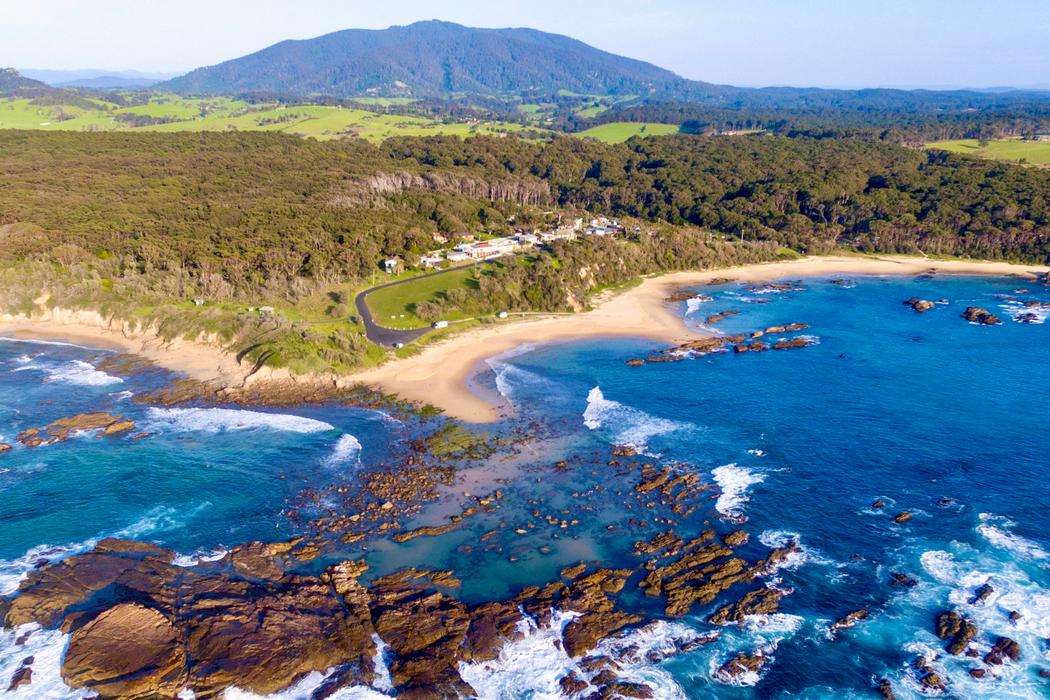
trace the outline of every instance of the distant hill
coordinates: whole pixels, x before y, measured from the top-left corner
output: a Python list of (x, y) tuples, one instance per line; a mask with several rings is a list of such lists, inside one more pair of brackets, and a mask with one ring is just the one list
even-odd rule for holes
[(529, 29), (478, 29), (441, 21), (429, 21), (379, 30), (344, 30), (312, 39), (281, 42), (254, 54), (197, 70), (159, 85), (159, 89), (198, 94), (219, 94), (262, 92), (343, 97), (362, 95), (436, 97), (464, 93), (492, 95), (564, 90), (579, 94), (634, 95), (674, 94), (703, 84), (686, 80), (652, 64), (604, 52), (572, 38)]
[(13, 68), (0, 68), (0, 95), (8, 95), (12, 94), (47, 90), (48, 86), (41, 82), (24, 76)]
[[(23, 68), (19, 70), (22, 75), (42, 82), (53, 87), (141, 87), (136, 81), (148, 81), (152, 84), (175, 77), (180, 73), (168, 73), (146, 72), (133, 70), (93, 69), (43, 69)], [(100, 84), (93, 85), (84, 81), (100, 80)], [(116, 84), (118, 81), (128, 81), (128, 85)]]
[(100, 76), (92, 78), (87, 78), (57, 83), (58, 87), (84, 88), (91, 89), (108, 89), (119, 88), (142, 89), (151, 87), (162, 81), (156, 79), (138, 78), (130, 78), (118, 76)]

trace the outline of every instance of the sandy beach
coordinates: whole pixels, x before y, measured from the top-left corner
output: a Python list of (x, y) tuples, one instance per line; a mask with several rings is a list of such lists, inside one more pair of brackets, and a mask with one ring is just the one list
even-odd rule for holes
[[(287, 380), (343, 385), (365, 382), (408, 399), (437, 405), (449, 415), (472, 423), (498, 420), (502, 407), (491, 397), (470, 387), (470, 380), (487, 360), (525, 344), (549, 343), (584, 338), (642, 337), (671, 344), (697, 337), (697, 331), (687, 328), (679, 314), (664, 300), (680, 287), (705, 283), (715, 279), (759, 281), (829, 275), (911, 275), (933, 270), (940, 274), (970, 274), (1032, 277), (1050, 271), (1047, 266), (971, 261), (941, 261), (919, 258), (889, 257), (830, 256), (696, 272), (682, 272), (644, 279), (638, 286), (596, 303), (595, 309), (577, 314), (530, 318), (477, 328), (425, 347), (419, 354), (350, 376), (289, 377), (287, 373), (262, 371), (251, 377), (250, 381)], [(0, 315), (0, 336), (58, 340), (140, 354), (171, 370), (183, 372), (193, 378), (237, 387), (248, 381), (249, 368), (238, 364), (234, 355), (208, 340), (164, 342), (148, 329), (140, 331), (92, 312), (72, 312), (55, 309), (31, 318)]]

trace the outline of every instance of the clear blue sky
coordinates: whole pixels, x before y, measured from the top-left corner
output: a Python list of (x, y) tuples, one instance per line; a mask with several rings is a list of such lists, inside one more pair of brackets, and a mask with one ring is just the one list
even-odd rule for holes
[(437, 18), (475, 26), (526, 26), (571, 35), (597, 47), (659, 64), (689, 78), (741, 85), (866, 86), (1050, 86), (1050, 0), (751, 0), (742, 3), (729, 0), (444, 0), (388, 0), (177, 0), (173, 2), (113, 0), (0, 0), (0, 66), (59, 69), (96, 68), (179, 72), (243, 55), (286, 38), (306, 38), (349, 27), (377, 28)]

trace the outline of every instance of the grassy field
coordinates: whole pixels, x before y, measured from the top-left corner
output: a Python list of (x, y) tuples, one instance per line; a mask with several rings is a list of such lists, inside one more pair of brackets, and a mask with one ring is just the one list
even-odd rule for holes
[(679, 132), (679, 127), (675, 125), (652, 123), (630, 122), (614, 122), (593, 127), (578, 133), (578, 137), (593, 138), (608, 143), (621, 143), (634, 136), (647, 137), (673, 134)]
[[(402, 329), (417, 328), (431, 323), (419, 317), (414, 313), (416, 304), (425, 301), (440, 301), (449, 290), (457, 288), (469, 288), (474, 282), (475, 269), (472, 265), (453, 271), (430, 277), (423, 277), (417, 280), (373, 292), (366, 299), (376, 323), (389, 328)], [(466, 318), (466, 314), (457, 312), (441, 316), (445, 320), (454, 321)]]
[(927, 144), (928, 148), (942, 149), (950, 152), (975, 156), (988, 159), (1018, 162), (1042, 166), (1050, 166), (1050, 141), (1023, 141), (1019, 139), (989, 141), (983, 148), (977, 140), (965, 140), (943, 141)]
[[(524, 127), (515, 123), (488, 121), (445, 123), (421, 117), (383, 114), (345, 107), (310, 105), (254, 105), (224, 97), (202, 99), (188, 98), (167, 94), (156, 94), (145, 104), (125, 107), (95, 99), (76, 104), (38, 106), (26, 99), (0, 99), (0, 128), (89, 131), (224, 131), (228, 130), (279, 131), (325, 140), (329, 139), (355, 137), (378, 142), (391, 136), (406, 135), (452, 135), (497, 134), (518, 131)], [(136, 124), (127, 120), (136, 117), (156, 120), (164, 122)]]

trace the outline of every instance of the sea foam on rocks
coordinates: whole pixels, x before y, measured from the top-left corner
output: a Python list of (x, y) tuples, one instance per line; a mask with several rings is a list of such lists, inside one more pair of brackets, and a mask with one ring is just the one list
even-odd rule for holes
[(683, 429), (688, 426), (672, 420), (656, 417), (640, 410), (606, 398), (600, 388), (596, 386), (588, 393), (586, 409), (583, 414), (584, 425), (591, 430), (602, 430), (610, 432), (612, 444), (634, 448), (639, 451), (645, 450), (651, 438)]
[(765, 476), (751, 471), (734, 463), (731, 463), (712, 469), (712, 474), (721, 491), (715, 505), (716, 510), (724, 516), (732, 518), (743, 518), (743, 505), (750, 500), (748, 493), (750, 487), (765, 480)]

